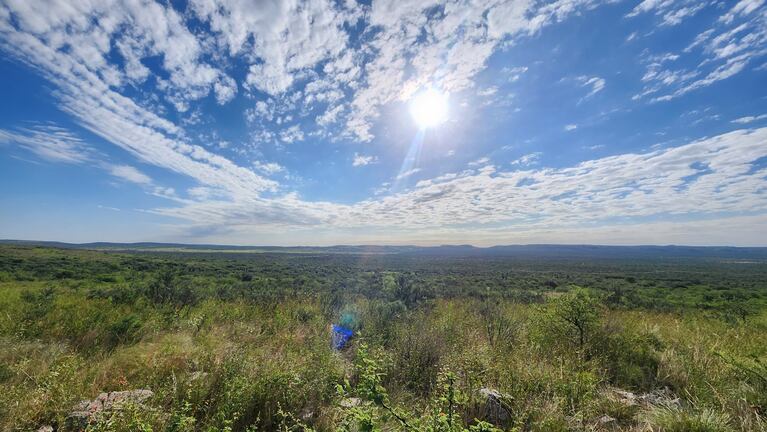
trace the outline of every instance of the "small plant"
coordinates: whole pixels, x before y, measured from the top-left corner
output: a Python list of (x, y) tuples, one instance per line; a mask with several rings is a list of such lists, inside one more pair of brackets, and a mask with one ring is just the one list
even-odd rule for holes
[(727, 414), (707, 409), (696, 412), (673, 407), (657, 407), (652, 410), (644, 417), (649, 429), (653, 432), (731, 432), (735, 430), (729, 425), (730, 418)]
[(439, 387), (436, 397), (431, 403), (430, 414), (422, 417), (397, 407), (391, 401), (387, 390), (382, 384), (383, 374), (379, 365), (380, 359), (370, 354), (368, 346), (362, 342), (358, 348), (355, 366), (359, 376), (357, 385), (353, 389), (347, 381), (344, 386), (338, 386), (339, 395), (344, 396), (353, 393), (359, 396), (365, 403), (346, 408), (346, 415), (341, 430), (350, 431), (370, 432), (384, 430), (384, 426), (393, 422), (401, 431), (438, 432), (501, 432), (496, 427), (487, 422), (477, 421), (468, 428), (464, 427), (464, 421), (459, 414), (459, 407), (464, 406), (469, 399), (458, 390), (456, 383), (457, 378), (454, 373), (447, 371), (440, 372)]

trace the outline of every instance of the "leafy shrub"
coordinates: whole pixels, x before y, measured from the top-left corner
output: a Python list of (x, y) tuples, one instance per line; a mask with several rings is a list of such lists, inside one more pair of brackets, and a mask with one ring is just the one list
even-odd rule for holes
[(396, 283), (393, 295), (395, 299), (400, 301), (410, 308), (414, 307), (417, 303), (423, 300), (427, 297), (421, 286), (413, 282), (412, 276), (400, 273), (396, 278)]
[(401, 317), (406, 316), (407, 308), (403, 302), (399, 301), (391, 301), (374, 299), (367, 302), (362, 314), (362, 321), (363, 331), (368, 339), (384, 344), (388, 344), (393, 340), (394, 324), (399, 321)]
[(492, 347), (502, 347), (506, 348), (512, 346), (517, 339), (519, 330), (521, 324), (506, 314), (502, 306), (496, 301), (484, 301), (480, 307), (479, 313), (483, 320), (488, 341)]
[(559, 383), (557, 390), (564, 400), (565, 403), (571, 413), (577, 412), (594, 399), (600, 379), (594, 373), (586, 371), (582, 371), (574, 374), (570, 378)]
[(93, 288), (87, 292), (87, 298), (92, 299), (107, 299), (116, 304), (124, 304), (129, 305), (134, 304), (139, 297), (139, 291), (136, 289), (128, 286), (118, 285), (119, 286), (99, 287)]
[(603, 327), (602, 336), (597, 343), (596, 354), (606, 369), (609, 381), (618, 387), (636, 390), (651, 390), (656, 384), (660, 361), (659, 354), (663, 347), (662, 343), (654, 334), (646, 332), (634, 332), (621, 327)]
[(598, 299), (582, 288), (576, 288), (568, 292), (552, 299), (540, 312), (537, 318), (536, 325), (538, 331), (539, 343), (551, 350), (576, 354), (581, 360), (587, 360), (593, 355), (593, 344), (600, 328), (601, 316), (601, 305)]
[(124, 316), (109, 326), (108, 331), (108, 339), (110, 346), (115, 346), (122, 344), (133, 342), (136, 340), (140, 332), (142, 326), (141, 319), (135, 314), (131, 314)]
[(178, 307), (190, 305), (194, 305), (198, 300), (197, 295), (188, 284), (181, 283), (176, 273), (168, 268), (159, 272), (153, 280), (144, 288), (144, 295), (152, 302), (156, 304), (170, 304)]
[(27, 335), (32, 336), (39, 335), (42, 330), (39, 325), (49, 312), (53, 310), (56, 297), (56, 293), (53, 287), (48, 286), (39, 291), (26, 290), (22, 292), (21, 299), (24, 303), (23, 308), (23, 319), (24, 331)]
[(361, 343), (358, 347), (355, 360), (355, 369), (357, 376), (357, 385), (351, 386), (348, 381), (343, 385), (336, 387), (342, 397), (350, 393), (359, 396), (365, 403), (358, 406), (344, 406), (345, 416), (338, 431), (365, 431), (396, 430), (418, 432), (502, 432), (488, 422), (475, 420), (473, 425), (465, 428), (466, 419), (462, 419), (459, 414), (461, 406), (465, 405), (469, 399), (467, 395), (463, 394), (456, 385), (457, 377), (452, 372), (442, 371), (439, 375), (439, 385), (436, 393), (424, 415), (419, 415), (414, 411), (396, 406), (392, 401), (384, 384), (385, 374), (380, 364), (383, 360), (379, 354), (371, 353), (366, 343)]
[(409, 389), (423, 395), (429, 394), (435, 384), (440, 367), (440, 362), (443, 356), (445, 348), (443, 341), (444, 337), (424, 319), (414, 316), (408, 323), (398, 327), (392, 342), (391, 348), (393, 364), (393, 378)]

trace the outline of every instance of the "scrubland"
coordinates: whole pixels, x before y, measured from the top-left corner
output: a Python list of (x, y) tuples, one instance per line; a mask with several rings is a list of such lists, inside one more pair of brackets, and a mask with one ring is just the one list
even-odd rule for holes
[[(678, 262), (546, 262), (465, 259), (261, 254), (135, 254), (6, 246), (0, 248), (0, 430), (35, 430), (44, 424), (63, 431), (73, 405), (107, 391), (151, 389), (151, 399), (94, 417), (87, 428), (94, 431), (416, 430), (431, 431), (767, 431), (767, 268), (764, 263)], [(331, 349), (329, 326), (341, 316), (351, 316), (356, 334), (350, 345), (339, 353)]]

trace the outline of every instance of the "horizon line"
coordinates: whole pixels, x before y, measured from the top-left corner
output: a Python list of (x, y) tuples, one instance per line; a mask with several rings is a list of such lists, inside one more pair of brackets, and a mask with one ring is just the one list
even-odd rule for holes
[(165, 245), (189, 247), (245, 248), (328, 248), (351, 247), (363, 248), (368, 247), (391, 248), (431, 248), (454, 247), (469, 247), (477, 249), (488, 249), (504, 247), (532, 247), (536, 246), (555, 247), (605, 247), (628, 248), (648, 247), (671, 248), (724, 248), (747, 249), (767, 249), (767, 245), (761, 246), (740, 246), (724, 244), (697, 245), (681, 244), (613, 244), (589, 243), (514, 243), (498, 244), (487, 246), (480, 246), (466, 243), (454, 244), (449, 243), (434, 245), (402, 244), (344, 244), (314, 245), (272, 245), (204, 243), (190, 243), (167, 241), (140, 241), (130, 242), (108, 241), (71, 242), (55, 240), (2, 239), (0, 239), (0, 244), (56, 244), (76, 246), (85, 246), (101, 244), (106, 245), (124, 245), (128, 246), (137, 245)]

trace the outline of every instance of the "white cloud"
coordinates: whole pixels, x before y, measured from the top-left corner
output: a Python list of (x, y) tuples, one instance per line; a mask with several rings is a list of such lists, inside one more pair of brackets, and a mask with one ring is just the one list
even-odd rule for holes
[(568, 124), (564, 126), (564, 130), (567, 131), (572, 131), (577, 129), (578, 128), (577, 124)]
[[(261, 161), (247, 168), (194, 143), (184, 129), (158, 108), (170, 104), (195, 116), (195, 103), (212, 94), (218, 103), (225, 104), (242, 91), (256, 102), (246, 115), (253, 140), (292, 142), (303, 140), (312, 118), (320, 129), (339, 123), (354, 140), (372, 140), (373, 124), (385, 105), (402, 100), (421, 86), (431, 82), (450, 92), (476, 88), (475, 79), (494, 52), (542, 31), (547, 26), (603, 3), (595, 0), (563, 0), (545, 3), (528, 0), (466, 4), (440, 2), (438, 14), (432, 7), (438, 2), (376, 1), (372, 7), (319, 0), (306, 2), (267, 0), (255, 8), (243, 1), (193, 0), (188, 11), (182, 14), (168, 3), (106, 0), (99, 2), (5, 2), (0, 5), (0, 42), (3, 52), (32, 67), (51, 83), (59, 108), (92, 133), (116, 145), (140, 161), (181, 174), (193, 182), (181, 200), (173, 189), (150, 185), (150, 178), (128, 165), (117, 165), (116, 175), (145, 186), (156, 195), (173, 199), (176, 206), (151, 210), (155, 213), (180, 219), (187, 232), (228, 232), (234, 235), (309, 231), (344, 232), (362, 227), (371, 232), (389, 229), (407, 235), (493, 235), (488, 226), (507, 231), (583, 232), (592, 222), (616, 227), (615, 219), (629, 219), (639, 225), (654, 223), (651, 218), (686, 217), (705, 227), (704, 219), (736, 220), (740, 215), (767, 211), (763, 170), (751, 163), (765, 154), (766, 130), (738, 131), (674, 148), (596, 159), (565, 168), (531, 168), (541, 155), (533, 152), (514, 161), (514, 169), (506, 172), (479, 160), (468, 170), (419, 181), (413, 188), (350, 204), (305, 200), (293, 192), (274, 196), (265, 192), (283, 191), (279, 183), (264, 176), (280, 172), (280, 165)], [(643, 58), (647, 70), (638, 99), (674, 98), (734, 75), (765, 54), (767, 35), (761, 1), (743, 0), (723, 12), (715, 26), (695, 38), (685, 51)], [(48, 160), (83, 164), (97, 158), (81, 140), (60, 130), (0, 130), (0, 140), (20, 146)], [(629, 14), (655, 13), (669, 26), (695, 13), (692, 1), (646, 0)], [(588, 99), (607, 87), (603, 77), (579, 76)], [(158, 98), (149, 103), (128, 97), (139, 82)], [(243, 83), (233, 80), (236, 75), (218, 68), (243, 63), (249, 68)], [(345, 27), (360, 22), (367, 28), (351, 45)], [(199, 19), (214, 32), (207, 36), (188, 30)], [(356, 154), (352, 163), (357, 166), (376, 162), (376, 157)], [(511, 82), (528, 70), (522, 67), (508, 70)], [(155, 77), (144, 63), (149, 58), (161, 71)], [(278, 133), (262, 128), (265, 121), (281, 125)], [(400, 180), (421, 171), (416, 167), (398, 174)], [(677, 66), (696, 64), (694, 71)]]
[(521, 66), (519, 67), (505, 68), (501, 71), (508, 77), (509, 82), (514, 82), (518, 81), (521, 77), (529, 68), (525, 66)]
[(222, 76), (214, 85), (214, 90), (216, 98), (218, 104), (222, 105), (228, 102), (234, 98), (237, 92), (237, 85), (235, 81), (230, 77), (226, 76)]
[[(678, 53), (667, 53), (663, 55), (646, 55), (642, 60), (648, 69), (642, 80), (646, 86), (632, 99), (637, 100), (648, 98), (652, 102), (667, 101), (711, 85), (741, 73), (754, 59), (763, 58), (767, 53), (767, 15), (763, 10), (764, 0), (741, 0), (731, 8), (727, 9), (711, 27), (699, 33), (687, 47)], [(683, 18), (695, 13), (709, 3), (685, 0), (680, 2), (666, 1), (646, 1), (641, 4), (629, 15), (633, 16), (653, 9), (658, 14), (662, 13), (667, 24), (676, 24)], [(674, 67), (678, 58), (677, 65), (688, 64), (697, 64), (693, 69)]]
[(490, 162), (490, 158), (488, 157), (483, 157), (476, 160), (469, 162), (468, 165), (472, 167), (480, 166), (488, 164)]
[(336, 10), (331, 2), (320, 0), (304, 3), (289, 1), (270, 0), (260, 3), (257, 8), (248, 2), (219, 0), (193, 0), (190, 5), (197, 17), (210, 25), (219, 47), (230, 55), (253, 59), (245, 82), (248, 86), (272, 95), (283, 93), (295, 82), (297, 75), (322, 61), (339, 55), (346, 46), (348, 37), (342, 26), (351, 15)]
[(358, 167), (359, 166), (365, 166), (371, 164), (377, 163), (378, 160), (376, 156), (368, 156), (355, 153), (353, 159), (352, 166)]
[(767, 114), (761, 114), (763, 115), (751, 116), (747, 116), (732, 120), (732, 123), (742, 124), (746, 124), (765, 119), (767, 119)]
[(123, 180), (142, 185), (148, 185), (152, 184), (152, 179), (148, 176), (138, 170), (134, 167), (127, 165), (112, 165), (109, 169), (110, 174)]
[(517, 159), (511, 162), (511, 165), (522, 166), (527, 166), (537, 164), (542, 154), (541, 152), (536, 152), (524, 155)]
[[(690, 221), (688, 226), (703, 226), (706, 220), (767, 212), (764, 176), (767, 169), (755, 167), (752, 162), (767, 155), (767, 128), (753, 130), (741, 130), (675, 147), (645, 153), (617, 155), (583, 162), (572, 167), (500, 172), (491, 166), (421, 181), (413, 189), (348, 205), (302, 201), (295, 196), (248, 202), (215, 202), (193, 203), (180, 207), (154, 210), (159, 213), (184, 219), (198, 226), (228, 227), (239, 234), (281, 230), (311, 229), (313, 233), (326, 232), (336, 238), (364, 226), (367, 232), (382, 230), (400, 240), (414, 234), (452, 238), (487, 233), (485, 226), (493, 226), (496, 233), (547, 231), (564, 236), (585, 230), (597, 223), (605, 233), (612, 228), (633, 236), (627, 224), (639, 226), (652, 225), (656, 218), (675, 217)], [(709, 235), (701, 231), (699, 241), (717, 238), (721, 230)]]
[(603, 78), (597, 77), (580, 76), (575, 79), (581, 84), (582, 87), (586, 87), (590, 89), (588, 95), (584, 96), (582, 100), (588, 99), (601, 91), (605, 88), (606, 82)]
[(483, 97), (488, 97), (493, 95), (497, 93), (498, 91), (498, 87), (496, 86), (492, 86), (490, 87), (484, 88), (477, 91), (477, 95)]
[(736, 17), (740, 16), (744, 16), (749, 14), (755, 11), (765, 3), (765, 0), (740, 0), (728, 13), (720, 17), (720, 22), (721, 21), (727, 24), (731, 23)]
[(253, 164), (254, 168), (266, 175), (273, 175), (285, 171), (285, 168), (281, 165), (277, 163), (273, 162), (268, 162), (255, 161)]
[(51, 124), (40, 124), (14, 131), (0, 130), (0, 143), (7, 143), (16, 144), (34, 153), (41, 158), (51, 162), (78, 164), (86, 164), (103, 169), (113, 176), (125, 181), (144, 186), (152, 185), (152, 179), (134, 167), (129, 165), (108, 163), (103, 161), (104, 157), (85, 144), (81, 138), (67, 129)]
[[(379, 26), (380, 30), (369, 44), (374, 57), (364, 65), (362, 77), (363, 83), (354, 93), (350, 113), (346, 121), (348, 135), (367, 142), (373, 138), (371, 121), (379, 116), (381, 106), (402, 99), (420, 87), (432, 83), (451, 93), (472, 87), (475, 75), (486, 67), (487, 60), (497, 48), (507, 42), (534, 34), (554, 22), (560, 21), (571, 15), (597, 6), (599, 2), (591, 0), (567, 0), (542, 5), (528, 0), (512, 0), (503, 2), (475, 3), (469, 7), (455, 2), (446, 3), (442, 14), (429, 14), (431, 2), (390, 0), (374, 2), (370, 19), (371, 24)], [(419, 38), (422, 32), (431, 36), (423, 40)]]
[(16, 130), (0, 130), (0, 143), (15, 144), (32, 152), (41, 158), (52, 162), (81, 163), (91, 160), (92, 149), (86, 145), (82, 139), (63, 128), (50, 124), (42, 124)]
[(317, 117), (317, 123), (321, 126), (327, 126), (333, 123), (335, 123), (339, 115), (343, 110), (344, 107), (342, 105), (338, 105), (328, 110), (325, 113)]
[(642, 0), (626, 17), (634, 17), (644, 13), (652, 13), (661, 18), (661, 25), (670, 26), (680, 24), (684, 19), (692, 16), (707, 6), (709, 2), (698, 0)]
[(285, 143), (291, 143), (304, 140), (304, 134), (298, 125), (294, 125), (290, 127), (282, 130), (279, 134), (281, 141)]
[(420, 172), (422, 168), (413, 168), (408, 170), (407, 170), (400, 173), (395, 177), (395, 180), (401, 180), (411, 176)]
[[(0, 5), (0, 45), (4, 51), (40, 71), (57, 89), (55, 94), (63, 111), (73, 116), (81, 126), (132, 154), (140, 160), (190, 177), (201, 183), (228, 191), (231, 197), (239, 199), (257, 196), (259, 192), (276, 188), (277, 184), (201, 147), (187, 142), (183, 130), (173, 123), (151, 112), (116, 90), (126, 74), (107, 61), (110, 49), (110, 40), (129, 40), (140, 58), (163, 54), (162, 67), (168, 75), (169, 79), (158, 79), (158, 90), (162, 91), (170, 102), (181, 105), (206, 95), (222, 73), (201, 62), (201, 46), (183, 24), (179, 15), (172, 7), (156, 4), (121, 3), (115, 0), (94, 3), (82, 2), (67, 3), (63, 2), (42, 3), (18, 2)], [(125, 24), (129, 31), (118, 32)], [(73, 49), (59, 49), (66, 45)]]
[(96, 207), (100, 209), (108, 210), (113, 211), (121, 211), (121, 209), (115, 207), (98, 204)]

